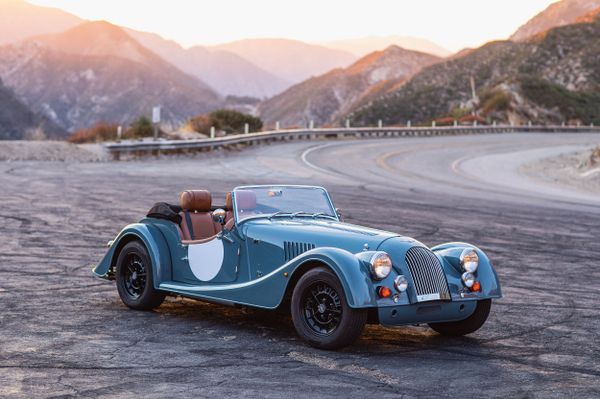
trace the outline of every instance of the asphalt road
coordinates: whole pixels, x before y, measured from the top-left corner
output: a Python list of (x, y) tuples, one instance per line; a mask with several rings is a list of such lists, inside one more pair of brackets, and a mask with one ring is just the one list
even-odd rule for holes
[[(528, 135), (409, 138), (330, 142), (301, 142), (259, 147), (240, 152), (201, 154), (196, 157), (95, 164), (27, 162), (0, 163), (0, 397), (271, 397), (561, 397), (598, 397), (600, 393), (600, 313), (599, 304), (600, 202), (596, 195), (535, 181), (519, 173), (521, 163), (547, 155), (600, 143), (600, 135)], [(474, 242), (491, 256), (502, 282), (504, 298), (493, 303), (491, 318), (480, 331), (466, 338), (444, 339), (425, 327), (390, 329), (370, 325), (355, 345), (337, 353), (312, 349), (296, 338), (290, 319), (267, 312), (248, 312), (179, 298), (169, 300), (155, 312), (136, 312), (123, 307), (113, 284), (92, 278), (89, 269), (104, 254), (104, 245), (123, 225), (138, 220), (156, 200), (174, 201), (182, 189), (208, 188), (218, 200), (236, 184), (273, 183), (320, 184), (327, 187), (348, 221), (410, 235), (429, 245), (456, 240)]]

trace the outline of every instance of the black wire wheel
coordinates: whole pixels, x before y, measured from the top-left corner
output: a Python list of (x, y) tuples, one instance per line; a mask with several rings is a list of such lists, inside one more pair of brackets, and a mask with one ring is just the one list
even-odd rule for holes
[(341, 321), (343, 312), (339, 293), (325, 282), (316, 282), (307, 288), (303, 293), (302, 299), (304, 322), (312, 329), (315, 334), (326, 336), (332, 334), (339, 325)]
[(145, 246), (140, 241), (132, 241), (124, 246), (121, 250), (117, 259), (116, 273), (117, 287), (120, 297), (124, 304), (131, 308), (141, 310), (148, 310), (159, 306), (164, 300), (166, 294), (153, 288), (152, 269), (152, 265)]
[(367, 319), (367, 311), (363, 309), (353, 309), (348, 304), (343, 289), (336, 275), (326, 267), (319, 267), (310, 270), (301, 277), (293, 291), (291, 309), (293, 322), (298, 335), (312, 346), (324, 349), (337, 349), (352, 344), (361, 334)]

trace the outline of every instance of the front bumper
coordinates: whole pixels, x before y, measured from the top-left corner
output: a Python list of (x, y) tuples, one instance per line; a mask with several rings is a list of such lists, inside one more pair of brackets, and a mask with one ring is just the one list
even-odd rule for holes
[(463, 320), (470, 316), (475, 310), (477, 305), (477, 301), (445, 301), (425, 302), (408, 305), (386, 306), (377, 308), (379, 323), (389, 327), (414, 324), (443, 322)]

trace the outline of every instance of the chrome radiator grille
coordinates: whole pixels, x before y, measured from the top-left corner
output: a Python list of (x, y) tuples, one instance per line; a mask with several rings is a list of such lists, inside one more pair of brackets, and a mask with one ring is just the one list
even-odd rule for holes
[(417, 301), (421, 302), (439, 300), (447, 300), (451, 299), (446, 278), (445, 273), (439, 260), (429, 249), (421, 247), (411, 247), (406, 254), (406, 261), (414, 282), (417, 295)]

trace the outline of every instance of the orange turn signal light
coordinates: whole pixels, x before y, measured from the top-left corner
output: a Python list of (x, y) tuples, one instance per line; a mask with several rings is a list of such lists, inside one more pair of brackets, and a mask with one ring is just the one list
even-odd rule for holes
[(391, 296), (392, 294), (392, 290), (387, 287), (383, 286), (379, 286), (377, 290), (379, 296), (383, 298), (386, 298)]
[(481, 291), (481, 285), (479, 281), (475, 281), (472, 286), (470, 291), (477, 292)]

